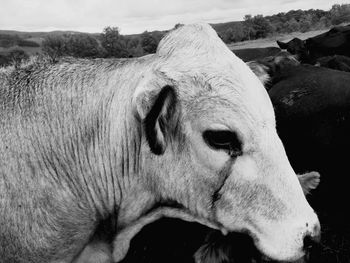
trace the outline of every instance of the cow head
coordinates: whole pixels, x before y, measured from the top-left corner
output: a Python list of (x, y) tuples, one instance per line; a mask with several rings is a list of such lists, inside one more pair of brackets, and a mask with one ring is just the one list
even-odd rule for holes
[(309, 52), (307, 47), (305, 41), (302, 40), (298, 38), (293, 38), (293, 39), (286, 43), (279, 41), (277, 41), (278, 46), (282, 49), (285, 50), (294, 55), (297, 55), (298, 60), (307, 63), (309, 59)]
[(294, 260), (304, 255), (304, 239), (319, 235), (319, 223), (316, 215), (306, 200), (296, 175), (289, 163), (282, 144), (276, 132), (274, 111), (266, 90), (248, 66), (233, 54), (218, 37), (212, 28), (204, 24), (196, 24), (182, 27), (170, 33), (160, 42), (157, 52), (152, 58), (147, 72), (134, 93), (133, 101), (136, 117), (142, 122), (141, 145), (141, 180), (143, 185), (160, 205), (174, 205), (191, 216), (202, 219), (210, 225), (225, 232), (235, 231), (248, 233), (254, 240), (256, 246), (264, 254), (276, 260)]

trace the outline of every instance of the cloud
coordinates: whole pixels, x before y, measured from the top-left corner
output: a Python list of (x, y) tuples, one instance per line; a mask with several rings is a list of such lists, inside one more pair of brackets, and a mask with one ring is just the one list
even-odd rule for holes
[(291, 9), (307, 9), (312, 8), (329, 9), (333, 1), (325, 0), (271, 0), (262, 2), (261, 0), (152, 0), (145, 1), (141, 0), (38, 0), (1, 0), (0, 19), (0, 29), (12, 29), (28, 31), (67, 30), (72, 30), (92, 32), (101, 32), (104, 27), (109, 26), (118, 26), (121, 30), (123, 34), (134, 33), (139, 33), (146, 30), (165, 29), (169, 29), (179, 22), (184, 23), (189, 23), (199, 21), (213, 23), (242, 20), (245, 14), (260, 14), (269, 15), (280, 12), (285, 12)]

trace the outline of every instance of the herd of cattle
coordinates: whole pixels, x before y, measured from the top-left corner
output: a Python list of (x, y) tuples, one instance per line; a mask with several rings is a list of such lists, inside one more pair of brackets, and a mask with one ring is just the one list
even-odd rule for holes
[(181, 27), (169, 33), (160, 43), (156, 53), (140, 58), (121, 60), (70, 60), (51, 65), (35, 63), (16, 69), (2, 69), (0, 76), (0, 262), (104, 263), (111, 262), (263, 262), (267, 261), (330, 262), (349, 262), (350, 253), (331, 255), (322, 248), (334, 245), (329, 241), (319, 243), (321, 220), (323, 233), (336, 228), (346, 233), (349, 224), (346, 219), (347, 191), (346, 181), (348, 161), (350, 122), (349, 60), (350, 44), (350, 26), (334, 28), (328, 32), (305, 41), (294, 39), (288, 43), (278, 43), (285, 51), (275, 48), (242, 51), (235, 56), (223, 43), (212, 28), (204, 24), (194, 24)]

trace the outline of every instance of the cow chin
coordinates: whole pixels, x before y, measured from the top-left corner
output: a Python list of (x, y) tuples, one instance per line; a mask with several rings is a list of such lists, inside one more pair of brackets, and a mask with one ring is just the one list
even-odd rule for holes
[(303, 234), (299, 231), (294, 231), (290, 224), (286, 224), (283, 228), (281, 224), (278, 228), (275, 223), (270, 226), (265, 228), (270, 229), (267, 233), (256, 233), (252, 234), (256, 246), (261, 253), (269, 258), (273, 260), (282, 261), (295, 261), (299, 259), (305, 255), (305, 252), (303, 248)]
[[(235, 216), (235, 220), (229, 220), (233, 218), (228, 216), (224, 213), (220, 213), (218, 210), (218, 218), (222, 218), (221, 223), (229, 233), (245, 233), (251, 237), (257, 250), (261, 253), (261, 255), (267, 259), (275, 261), (286, 261), (288, 262), (295, 261), (301, 258), (305, 255), (304, 245), (305, 229), (303, 229), (293, 220), (285, 221), (287, 220), (276, 221), (272, 221), (264, 219), (259, 220), (250, 218), (249, 216), (244, 217), (237, 220), (237, 216)], [(315, 223), (318, 219), (315, 213)]]
[(258, 250), (265, 256), (270, 259), (280, 261), (295, 261), (301, 258), (305, 255), (303, 248), (302, 242), (294, 241), (289, 242), (289, 245), (285, 245), (286, 241), (283, 237), (283, 234), (280, 234), (280, 243), (269, 239), (267, 235), (256, 239), (255, 244)]

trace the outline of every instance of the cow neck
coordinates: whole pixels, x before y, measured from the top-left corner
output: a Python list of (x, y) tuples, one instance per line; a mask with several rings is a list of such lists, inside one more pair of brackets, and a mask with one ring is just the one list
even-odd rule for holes
[[(123, 71), (119, 71), (117, 76), (119, 89), (114, 89), (113, 98), (109, 112), (110, 128), (110, 154), (115, 161), (112, 165), (110, 175), (113, 180), (113, 187), (115, 199), (114, 206), (114, 211), (110, 205), (109, 212), (117, 215), (117, 223), (119, 230), (137, 219), (154, 204), (154, 197), (147, 191), (143, 188), (142, 163), (143, 160), (141, 147), (142, 145), (142, 123), (140, 119), (136, 117), (132, 101), (133, 95), (138, 84), (142, 78), (143, 72), (149, 70), (149, 66), (141, 59), (140, 63), (133, 64), (133, 72), (126, 67)], [(132, 78), (129, 74), (133, 74)]]

